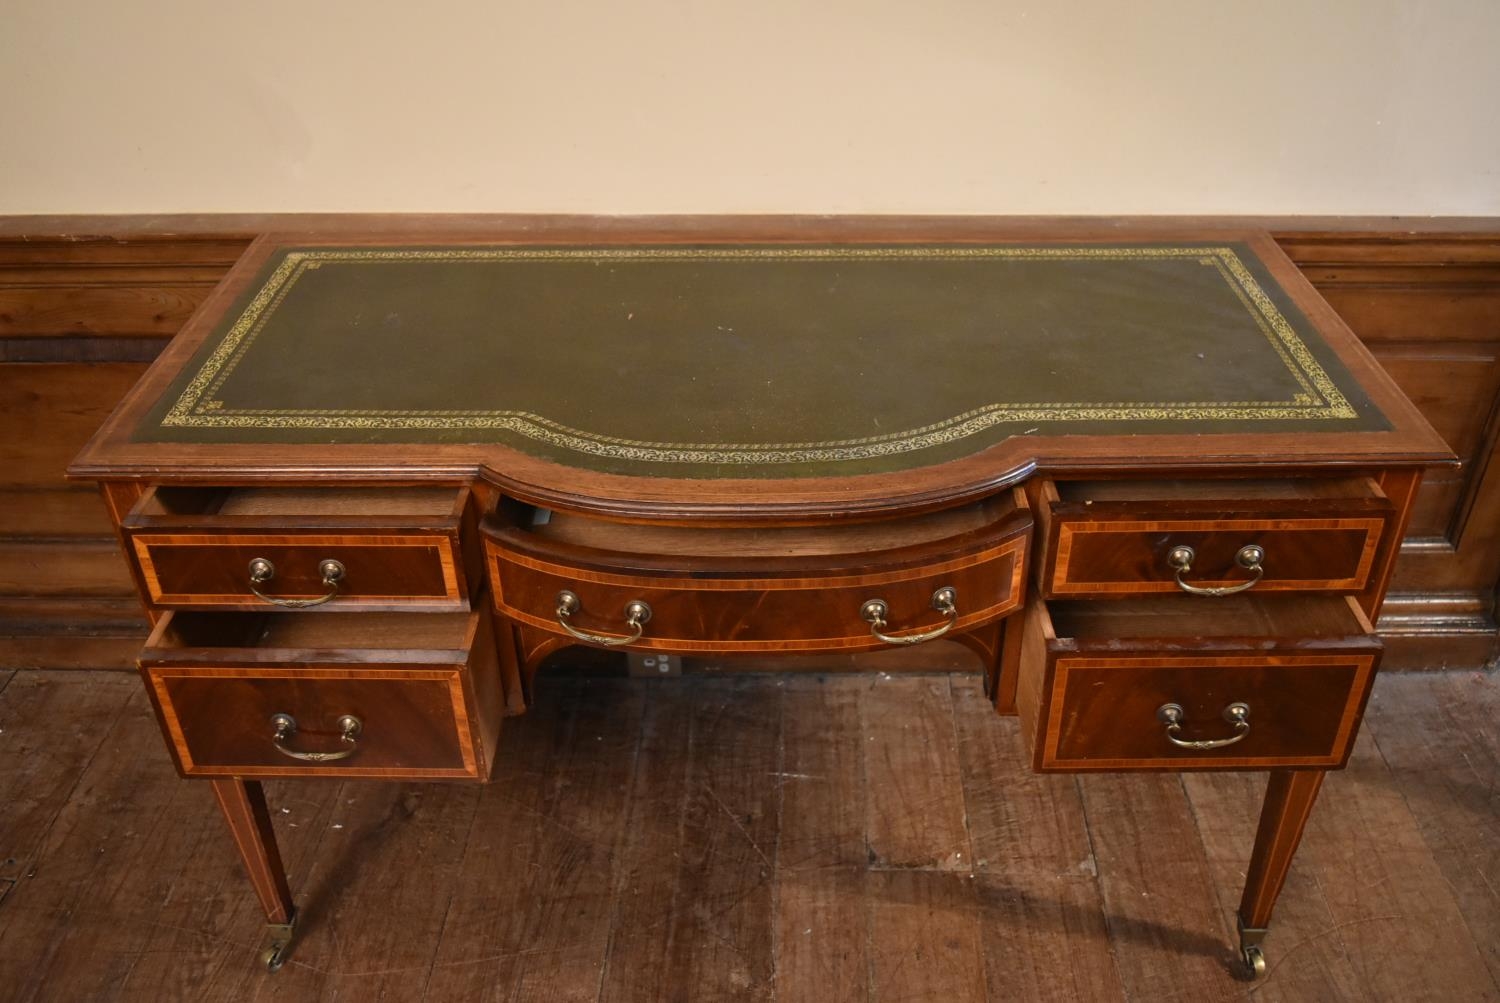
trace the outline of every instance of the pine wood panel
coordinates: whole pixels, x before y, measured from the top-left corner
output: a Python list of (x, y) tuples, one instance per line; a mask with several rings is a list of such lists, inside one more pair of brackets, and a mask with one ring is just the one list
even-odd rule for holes
[(0, 363), (0, 413), (6, 433), (0, 437), (0, 487), (65, 487), (64, 470), (69, 460), (93, 434), (128, 389), (137, 381), (147, 367), (137, 363)]
[[(1414, 225), (1409, 232), (1362, 236), (1290, 228), (1279, 235), (1283, 248), (1465, 462), (1461, 469), (1431, 471), (1420, 489), (1411, 526), (1379, 627), (1393, 643), (1385, 666), (1487, 664), (1499, 651), (1493, 610), (1500, 573), (1500, 445), (1500, 228), (1493, 225), (1466, 233), (1430, 231)], [(1486, 611), (1478, 616), (1464, 612), (1477, 606)]]
[(111, 539), (86, 539), (62, 542), (0, 537), (0, 596), (49, 597), (112, 597), (129, 595), (133, 590), (128, 568), (121, 559), (118, 545)]
[(113, 538), (113, 528), (97, 491), (89, 486), (0, 489), (0, 536), (46, 539), (55, 543), (64, 543), (73, 538)]
[(171, 337), (200, 304), (247, 245), (245, 238), (192, 238), (124, 241), (109, 238), (59, 239), (44, 236), (22, 240), (0, 240), (0, 338), (23, 336), (65, 338), (83, 335), (113, 337), (134, 336)]

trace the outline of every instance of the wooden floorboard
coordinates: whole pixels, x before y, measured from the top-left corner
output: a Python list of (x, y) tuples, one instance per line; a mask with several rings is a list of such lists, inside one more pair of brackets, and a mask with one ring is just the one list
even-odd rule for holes
[(611, 888), (612, 912), (608, 949), (600, 986), (600, 999), (612, 1003), (669, 999), (673, 990), (668, 962), (675, 915), (681, 901), (682, 875), (679, 848), (683, 843), (693, 775), (693, 706), (680, 687), (665, 681), (638, 684), (647, 695), (633, 777), (633, 794), (628, 810), (615, 883)]
[(1028, 767), (1017, 717), (997, 718), (976, 677), (955, 677), (952, 682), (966, 816), (975, 857), (973, 874), (979, 899), (982, 947), (988, 998), (995, 1000), (1073, 1001), (1119, 999), (1124, 995), (1106, 924), (1097, 870), (1078, 784), (1073, 776), (1035, 774)]
[(270, 976), (255, 961), (264, 921), (205, 785), (177, 779), (137, 679), (110, 671), (0, 672), (0, 1000), (811, 1000), (1103, 1000), (1376, 1001), (1500, 999), (1500, 685), (1491, 675), (1429, 673), (1381, 677), (1350, 769), (1329, 777), (1271, 924), (1268, 978), (1246, 983), (1234, 965), (1234, 920), (1264, 775), (1043, 777), (1030, 773), (1016, 721), (993, 715), (974, 676), (762, 675), (645, 680), (544, 677), (532, 711), (506, 723), (493, 785), (268, 782), (267, 797), (300, 912), (299, 943), (284, 969)]
[[(1330, 1003), (1352, 1003), (1369, 998), (1369, 990), (1351, 964), (1316, 873), (1299, 854), (1279, 898), (1273, 920), (1274, 940), (1268, 943), (1268, 974), (1254, 986), (1256, 1003), (1287, 1000), (1324, 1000)], [(1239, 902), (1267, 777), (1260, 773), (1200, 773), (1183, 777), (1197, 832), (1209, 863), (1221, 921), (1226, 930), (1235, 931)], [(1331, 800), (1341, 797), (1341, 775), (1326, 779), (1322, 797)]]
[(424, 993), (429, 999), (510, 999), (525, 974), (526, 960), (533, 949), (531, 934), (539, 920), (532, 905), (548, 891), (543, 883), (546, 855), (554, 842), (572, 835), (561, 828), (555, 813), (567, 772), (562, 769), (578, 745), (577, 722), (586, 711), (573, 688), (550, 687), (525, 718), (507, 720), (503, 729), (493, 785), (481, 789), (481, 799), (466, 836), (460, 864), (465, 880), (450, 901)]
[(781, 819), (776, 872), (776, 994), (779, 999), (832, 1001), (865, 998), (870, 989), (868, 865), (870, 852), (867, 834), (868, 801), (864, 759), (866, 738), (860, 719), (859, 699), (869, 683), (860, 677), (796, 676), (784, 681), (782, 759), (778, 778), (781, 790)]
[(1496, 715), (1500, 713), (1500, 694), (1489, 676), (1456, 672), (1431, 681), (1405, 676), (1386, 679), (1367, 712), (1367, 731), (1401, 794), (1465, 929), (1496, 983), (1495, 996), (1500, 999), (1500, 738)]
[(1218, 911), (1206, 849), (1196, 835), (1192, 813), (1178, 777), (1172, 774), (1088, 775), (1079, 780), (1104, 905), (1106, 929), (1111, 940), (1127, 1000), (1196, 1003), (1244, 998), (1244, 988), (1236, 983), (1232, 931)]
[(668, 999), (770, 1000), (774, 984), (773, 890), (779, 825), (781, 690), (774, 679), (748, 677), (705, 687), (703, 680), (693, 680), (673, 698), (692, 698), (689, 757), (692, 768), (685, 794), (680, 841), (669, 859), (679, 872), (675, 905), (670, 920), (665, 978)]

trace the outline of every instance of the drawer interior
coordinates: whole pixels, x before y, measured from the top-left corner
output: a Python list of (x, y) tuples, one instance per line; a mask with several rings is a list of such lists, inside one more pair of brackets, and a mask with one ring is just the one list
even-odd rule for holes
[(449, 487), (205, 487), (161, 485), (144, 493), (131, 512), (131, 517), (155, 519), (186, 516), (210, 516), (251, 518), (298, 517), (344, 517), (395, 516), (440, 519), (458, 518), (462, 511), (465, 489)]
[(1337, 477), (1328, 478), (1148, 480), (1072, 481), (1052, 482), (1059, 502), (1070, 503), (1207, 501), (1223, 499), (1306, 501), (1324, 499), (1353, 499), (1380, 500), (1386, 497), (1378, 484), (1370, 477)]
[(1212, 598), (1172, 595), (1117, 599), (1109, 602), (1079, 601), (1049, 601), (1045, 606), (1054, 638), (1072, 640), (1081, 648), (1127, 646), (1132, 641), (1166, 638), (1210, 639), (1217, 638), (1316, 639), (1357, 638), (1374, 632), (1358, 604), (1343, 596), (1307, 595), (1301, 596), (1245, 594)]
[(805, 557), (882, 552), (981, 534), (1027, 508), (1017, 491), (1006, 491), (979, 502), (899, 520), (849, 523), (831, 522), (814, 526), (713, 528), (616, 523), (574, 514), (530, 507), (511, 513), (511, 524), (544, 541), (601, 551), (678, 556), (727, 557)]
[(336, 661), (412, 661), (415, 653), (440, 651), (465, 652), (472, 646), (477, 615), (469, 612), (433, 613), (362, 613), (355, 615), (295, 613), (268, 613), (264, 614), (174, 611), (163, 617), (152, 634), (141, 657), (143, 661), (169, 660), (183, 652), (230, 648), (262, 653), (292, 650), (337, 653)]

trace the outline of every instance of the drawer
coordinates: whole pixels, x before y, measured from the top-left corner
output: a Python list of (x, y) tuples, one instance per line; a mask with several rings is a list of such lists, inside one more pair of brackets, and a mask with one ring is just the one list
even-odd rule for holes
[(281, 604), (339, 609), (465, 609), (467, 588), (459, 541), (468, 488), (200, 488), (159, 486), (147, 491), (121, 523), (144, 593), (153, 605), (169, 608), (265, 609)]
[[(1098, 770), (1266, 769), (1274, 767), (1340, 767), (1346, 762), (1379, 659), (1380, 644), (1352, 596), (1231, 596), (1208, 604), (1192, 597), (1161, 597), (1102, 603), (1033, 600), (1027, 608), (1017, 693), (1022, 729), (1037, 770), (1062, 772)], [(1184, 748), (1171, 738), (1188, 743), (1223, 743), (1213, 748)], [(1170, 714), (1163, 707), (1176, 707), (1177, 728), (1169, 734)], [(1230, 708), (1246, 707), (1242, 725)]]
[[(1042, 593), (1049, 598), (1102, 598), (1188, 591), (1183, 585), (1203, 589), (1232, 589), (1252, 582), (1256, 592), (1315, 591), (1350, 594), (1367, 588), (1381, 550), (1393, 543), (1395, 508), (1372, 478), (1359, 477), (1244, 481), (1051, 481), (1043, 483), (1038, 514), (1045, 548), (1039, 575)], [(1258, 580), (1254, 550), (1259, 547)]]
[[(332, 776), (401, 778), (488, 778), (496, 746), (503, 700), (489, 612), (409, 614), (253, 614), (175, 611), (165, 615), (152, 633), (139, 663), (179, 770), (185, 776)], [(357, 720), (357, 732), (345, 740), (343, 721)], [(280, 714), (289, 720), (278, 737)]]
[[(568, 628), (633, 648), (682, 652), (853, 651), (912, 643), (947, 627), (957, 633), (992, 621), (1020, 608), (1031, 519), (1020, 491), (1008, 491), (976, 505), (895, 521), (785, 528), (703, 528), (617, 524), (560, 513), (530, 512), (485, 527), (487, 557), (498, 611), (522, 624), (570, 637)], [(650, 610), (637, 633), (628, 621), (627, 610), (635, 602)], [(862, 611), (875, 599), (885, 606), (884, 624), (871, 624)], [(574, 607), (561, 623), (559, 595), (571, 594)], [(952, 613), (940, 600), (944, 589), (953, 592)], [(894, 640), (877, 639), (875, 628)]]

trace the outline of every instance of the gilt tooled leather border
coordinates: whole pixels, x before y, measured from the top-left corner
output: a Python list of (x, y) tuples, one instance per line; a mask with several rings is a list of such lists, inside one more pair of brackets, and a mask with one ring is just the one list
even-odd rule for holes
[[(296, 249), (288, 251), (160, 421), (161, 426), (191, 428), (294, 429), (486, 429), (507, 431), (556, 447), (608, 458), (658, 463), (759, 465), (860, 460), (905, 453), (963, 440), (1001, 423), (1033, 421), (1192, 420), (1341, 420), (1360, 416), (1232, 248), (1207, 246), (1093, 247), (1019, 247), (819, 248), (475, 248)], [(856, 260), (984, 258), (1072, 260), (1190, 259), (1217, 270), (1284, 364), (1300, 389), (1287, 401), (1169, 402), (990, 403), (916, 428), (874, 436), (815, 442), (747, 443), (673, 443), (613, 437), (571, 427), (535, 413), (512, 410), (381, 410), (312, 409), (292, 410), (229, 408), (216, 396), (289, 292), (304, 275), (326, 263), (367, 263), (572, 260), (663, 261), (783, 259)]]

